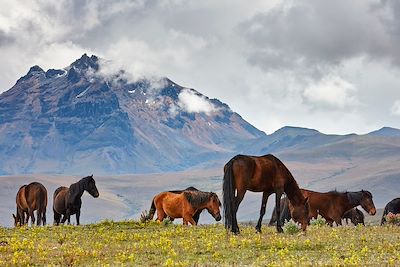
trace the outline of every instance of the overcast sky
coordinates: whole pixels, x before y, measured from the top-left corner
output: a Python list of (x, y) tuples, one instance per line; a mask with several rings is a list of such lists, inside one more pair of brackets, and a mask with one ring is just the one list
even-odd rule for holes
[(16, 1), (0, 0), (0, 92), (12, 87), (18, 78), (26, 74), (30, 66), (37, 64), (44, 69), (65, 67), (85, 53), (94, 54), (121, 64), (136, 77), (151, 75), (167, 76), (178, 84), (195, 89), (211, 98), (217, 98), (226, 103), (248, 121), (268, 134), (286, 125), (313, 128), (325, 133), (364, 133), (386, 126), (400, 128), (400, 1), (394, 0), (335, 0), (251, 1), (219, 0), (187, 1), (183, 0), (91, 1), (66, 0), (50, 1)]

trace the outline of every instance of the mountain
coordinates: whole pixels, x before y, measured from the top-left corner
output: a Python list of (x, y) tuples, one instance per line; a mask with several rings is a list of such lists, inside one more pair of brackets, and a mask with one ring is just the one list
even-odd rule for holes
[(369, 133), (368, 135), (377, 136), (395, 137), (400, 137), (400, 130), (395, 128), (388, 127), (384, 127), (380, 129)]
[(13, 87), (0, 95), (0, 174), (33, 173), (63, 173), (78, 174), (92, 172), (101, 174), (134, 173), (142, 173), (174, 171), (213, 164), (218, 160), (222, 161), (234, 154), (237, 145), (266, 135), (247, 122), (225, 104), (216, 99), (210, 99), (195, 90), (182, 87), (167, 78), (153, 79), (146, 79), (130, 82), (122, 70), (112, 75), (103, 75), (102, 69), (104, 61), (94, 55), (90, 57), (85, 54), (65, 69), (50, 69), (45, 71), (38, 66), (31, 67), (27, 74), (19, 79)]

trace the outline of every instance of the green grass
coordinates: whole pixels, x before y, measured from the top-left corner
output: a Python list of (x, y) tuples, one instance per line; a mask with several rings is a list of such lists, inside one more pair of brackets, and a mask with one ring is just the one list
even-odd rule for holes
[(212, 266), (231, 265), (240, 266), (246, 265), (259, 266), (337, 265), (394, 265), (400, 263), (400, 228), (392, 226), (370, 226), (346, 227), (310, 226), (306, 234), (301, 233), (291, 234), (277, 234), (274, 227), (263, 227), (263, 234), (256, 234), (253, 227), (241, 225), (241, 235), (237, 236), (229, 234), (221, 224), (195, 227), (187, 227), (171, 224), (160, 224), (155, 222), (141, 223), (133, 221), (119, 222), (106, 221), (98, 224), (79, 226), (0, 228), (0, 266), (14, 265), (18, 266), (31, 265), (55, 265), (72, 266), (76, 265), (93, 266), (109, 265), (160, 266)]

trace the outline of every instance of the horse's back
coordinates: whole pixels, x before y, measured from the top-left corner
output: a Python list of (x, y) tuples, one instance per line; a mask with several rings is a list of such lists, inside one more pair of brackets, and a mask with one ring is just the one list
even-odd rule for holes
[(390, 213), (396, 214), (400, 213), (400, 198), (396, 198), (392, 200), (386, 205), (385, 210), (386, 211), (388, 212), (386, 213), (392, 212)]

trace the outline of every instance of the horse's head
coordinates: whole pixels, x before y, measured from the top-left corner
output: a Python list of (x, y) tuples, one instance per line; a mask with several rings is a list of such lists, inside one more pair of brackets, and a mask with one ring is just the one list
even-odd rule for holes
[(91, 195), (96, 198), (100, 195), (99, 194), (98, 190), (96, 186), (95, 179), (94, 181), (93, 175), (87, 177), (87, 182), (85, 190)]
[(215, 193), (211, 192), (210, 195), (207, 205), (207, 209), (210, 214), (214, 217), (216, 221), (220, 221), (221, 220), (221, 216), (220, 211), (221, 203), (218, 197)]
[(17, 227), (17, 226), (21, 226), (22, 223), (21, 222), (20, 217), (17, 212), (17, 215), (13, 214), (12, 214), (14, 221), (14, 226)]
[(294, 221), (300, 223), (301, 225), (302, 230), (305, 231), (309, 222), (309, 208), (308, 197), (306, 197), (302, 203), (298, 205), (291, 205), (292, 209), (291, 214)]
[(362, 195), (360, 203), (361, 207), (371, 215), (375, 215), (376, 213), (376, 209), (372, 199), (373, 198), (371, 193), (368, 191), (363, 190), (361, 191)]

